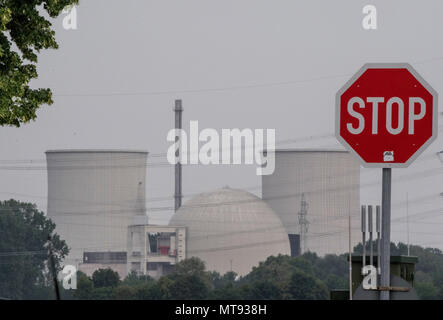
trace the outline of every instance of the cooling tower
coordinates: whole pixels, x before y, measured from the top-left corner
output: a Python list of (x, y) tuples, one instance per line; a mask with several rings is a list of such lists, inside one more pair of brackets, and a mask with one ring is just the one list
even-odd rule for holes
[[(352, 245), (356, 245), (359, 239), (360, 199), (360, 165), (358, 160), (352, 155), (346, 151), (336, 150), (322, 150), (291, 149), (287, 150), (276, 150), (275, 169), (273, 175), (263, 175), (262, 180), (262, 197), (279, 216), (285, 227), (290, 239), (299, 234), (301, 252), (311, 251), (321, 255), (332, 253), (338, 254), (347, 252), (349, 247), (348, 217), (351, 213), (351, 235)], [(291, 248), (291, 252), (297, 252), (297, 248)]]
[(126, 242), (127, 226), (131, 223), (135, 216), (145, 215), (145, 188), (147, 152), (139, 151), (104, 150), (56, 150), (46, 152), (48, 179), (48, 206), (47, 215), (56, 223), (56, 232), (65, 240), (70, 248), (70, 253), (64, 263), (77, 264), (82, 261), (83, 252), (126, 251)]

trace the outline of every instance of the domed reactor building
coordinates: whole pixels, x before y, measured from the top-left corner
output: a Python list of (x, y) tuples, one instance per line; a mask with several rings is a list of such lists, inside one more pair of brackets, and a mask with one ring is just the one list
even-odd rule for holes
[(213, 270), (223, 274), (229, 271), (233, 271), (240, 275), (245, 275), (250, 272), (252, 268), (272, 255), (285, 254), (290, 254), (290, 249), (288, 235), (279, 218), (265, 202), (256, 196), (246, 191), (226, 187), (216, 191), (197, 195), (180, 208), (171, 219), (169, 225), (174, 226), (185, 226), (187, 231), (187, 257), (199, 257), (204, 261), (208, 270)]

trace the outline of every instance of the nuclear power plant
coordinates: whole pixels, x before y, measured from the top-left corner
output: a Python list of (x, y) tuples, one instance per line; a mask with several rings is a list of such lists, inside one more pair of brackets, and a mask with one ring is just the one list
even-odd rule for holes
[[(148, 225), (149, 212), (146, 208), (146, 181), (148, 152), (125, 150), (47, 150), (48, 194), (48, 215), (56, 224), (56, 231), (71, 249), (64, 264), (73, 264), (90, 276), (98, 268), (112, 268), (123, 278), (130, 272), (149, 275), (157, 278), (172, 271), (175, 264), (187, 258), (198, 257), (204, 261), (208, 270), (218, 271), (221, 275), (231, 270), (239, 275), (246, 275), (256, 266), (270, 256), (279, 254), (296, 256), (309, 251), (322, 255), (330, 253), (339, 254), (349, 251), (349, 229), (358, 228), (360, 176), (359, 161), (343, 150), (315, 149), (283, 149), (275, 151), (275, 171), (271, 174), (262, 176), (262, 199), (244, 190), (226, 187), (196, 195), (182, 205), (182, 163), (175, 164), (175, 193), (170, 195), (174, 202), (174, 214), (167, 225)], [(180, 99), (175, 104), (175, 128), (181, 128), (183, 108)], [(351, 239), (352, 245), (357, 244), (358, 234), (354, 232)]]

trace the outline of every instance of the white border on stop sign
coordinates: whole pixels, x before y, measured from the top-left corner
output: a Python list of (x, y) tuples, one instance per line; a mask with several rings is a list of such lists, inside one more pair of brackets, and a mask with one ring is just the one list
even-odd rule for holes
[[(437, 138), (438, 132), (438, 93), (433, 89), (429, 83), (425, 81), (413, 67), (408, 63), (365, 63), (360, 69), (360, 70), (349, 79), (344, 86), (339, 89), (336, 95), (335, 126), (335, 136), (344, 147), (359, 158), (363, 166), (363, 167), (372, 168), (406, 168)], [(374, 163), (367, 163), (340, 135), (340, 99), (342, 94), (368, 69), (407, 69), (420, 83), (426, 89), (430, 92), (433, 97), (433, 121), (432, 136), (404, 163), (388, 163), (384, 162)]]

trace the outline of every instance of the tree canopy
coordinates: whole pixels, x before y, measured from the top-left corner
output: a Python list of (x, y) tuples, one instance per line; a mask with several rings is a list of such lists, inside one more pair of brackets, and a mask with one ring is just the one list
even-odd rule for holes
[(48, 259), (48, 236), (50, 235), (52, 239), (53, 253), (56, 269), (60, 271), (60, 263), (69, 251), (65, 241), (60, 239), (59, 235), (54, 233), (55, 225), (51, 220), (44, 216), (43, 212), (39, 211), (34, 204), (19, 202), (14, 200), (0, 201), (0, 255), (1, 259), (0, 268), (0, 297), (15, 299), (27, 299), (35, 297), (36, 290), (36, 286), (46, 286), (50, 283), (47, 265)]
[(30, 81), (38, 77), (37, 70), (38, 53), (43, 49), (54, 49), (58, 48), (54, 32), (51, 27), (51, 23), (44, 15), (55, 18), (59, 15), (65, 6), (77, 4), (79, 0), (0, 0), (0, 125), (7, 125), (18, 126), (36, 118), (36, 111), (42, 104), (53, 104), (51, 90), (42, 88), (36, 89), (30, 87)]
[[(222, 275), (214, 271), (207, 271), (203, 261), (194, 257), (182, 261), (175, 266), (173, 272), (156, 280), (149, 277), (130, 274), (116, 287), (98, 288), (93, 287), (91, 279), (85, 286), (85, 295), (92, 291), (88, 299), (145, 299), (149, 300), (166, 299), (187, 299), (242, 300), (246, 299), (259, 300), (287, 299), (294, 300), (322, 300), (329, 299), (329, 291), (335, 289), (348, 289), (348, 263), (346, 254), (340, 255), (331, 254), (323, 256), (310, 252), (297, 257), (292, 257), (285, 255), (271, 256), (252, 269), (250, 273), (243, 277), (238, 277), (233, 271)], [(433, 248), (425, 248), (418, 246), (411, 246), (411, 254), (418, 256), (419, 260), (416, 266), (415, 287), (420, 299), (443, 299), (443, 255), (440, 250)], [(405, 255), (407, 248), (403, 243), (392, 244), (392, 255)], [(354, 248), (355, 255), (362, 249), (361, 244)], [(79, 284), (78, 295), (82, 290)]]
[(108, 269), (100, 269), (96, 271), (92, 274), (92, 280), (95, 288), (110, 287), (115, 287), (119, 284), (120, 280), (119, 274), (115, 271), (110, 268), (106, 268)]

